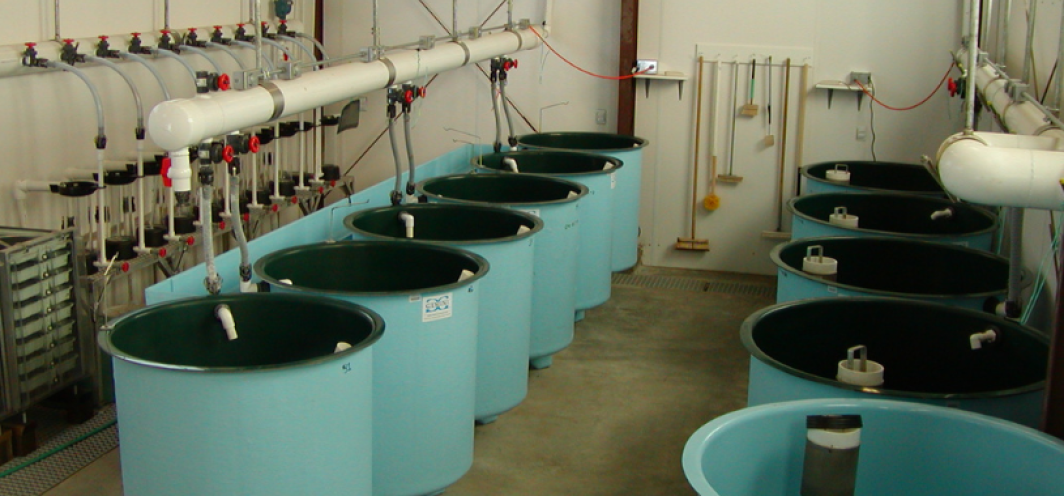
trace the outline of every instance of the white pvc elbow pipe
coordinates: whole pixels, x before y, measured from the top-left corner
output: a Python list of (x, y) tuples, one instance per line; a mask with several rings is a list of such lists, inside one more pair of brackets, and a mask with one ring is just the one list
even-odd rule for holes
[(953, 208), (947, 207), (940, 210), (934, 211), (930, 216), (931, 220), (935, 220), (952, 218), (954, 213)]
[(447, 71), (495, 57), (539, 46), (540, 40), (529, 29), (496, 33), (473, 40), (444, 43), (430, 50), (396, 52), (373, 62), (344, 64), (305, 74), (296, 79), (268, 81), (257, 87), (242, 91), (207, 94), (187, 99), (164, 102), (156, 106), (149, 117), (149, 133), (154, 142), (165, 150), (176, 151), (210, 137), (220, 135), (337, 102), (390, 86), (394, 83)]
[(502, 159), (502, 163), (508, 167), (510, 171), (517, 173), (519, 172), (518, 165), (515, 159), (511, 157), (506, 157)]
[(405, 236), (408, 238), (414, 238), (414, 230), (415, 220), (413, 215), (408, 212), (401, 212), (399, 215), (399, 219), (404, 223), (405, 229)]
[(230, 308), (226, 305), (222, 304), (217, 306), (215, 309), (215, 315), (222, 325), (226, 333), (228, 340), (232, 341), (237, 339), (238, 337), (235, 321)]
[(982, 348), (983, 343), (992, 343), (997, 340), (997, 332), (992, 329), (983, 332), (970, 335), (970, 346), (972, 350), (977, 350)]
[(949, 192), (966, 201), (988, 205), (1055, 210), (1064, 210), (1064, 192), (1060, 182), (1064, 175), (1064, 152), (1058, 151), (1059, 141), (1053, 138), (977, 132), (970, 135), (957, 134), (948, 139), (940, 148), (937, 161), (939, 174), (943, 184)]

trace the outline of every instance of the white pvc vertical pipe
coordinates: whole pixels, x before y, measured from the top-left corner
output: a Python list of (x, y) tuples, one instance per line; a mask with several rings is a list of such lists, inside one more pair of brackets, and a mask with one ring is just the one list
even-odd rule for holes
[(1058, 37), (1057, 80), (1056, 90), (1055, 91), (1056, 95), (1054, 100), (1057, 106), (1057, 113), (1058, 117), (1062, 115), (1061, 102), (1064, 95), (1064, 76), (1061, 72), (1064, 68), (1059, 66), (1064, 62), (1064, 8), (1062, 8), (1061, 27)]
[(1007, 54), (1007, 49), (1009, 34), (1009, 24), (1011, 21), (1012, 0), (1005, 0), (999, 5), (1000, 14), (998, 17), (998, 29), (999, 27), (997, 58), (998, 63), (1002, 64), (1006, 64)]
[(1023, 72), (1020, 76), (1020, 80), (1032, 85), (1031, 77), (1031, 66), (1033, 62), (1031, 57), (1036, 20), (1036, 15), (1038, 0), (1028, 0), (1027, 29), (1023, 60)]

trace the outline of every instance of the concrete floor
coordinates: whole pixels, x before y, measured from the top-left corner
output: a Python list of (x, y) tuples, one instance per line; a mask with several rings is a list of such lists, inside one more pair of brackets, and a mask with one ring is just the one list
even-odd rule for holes
[[(493, 424), (476, 428), (475, 461), (470, 472), (447, 491), (448, 496), (510, 495), (671, 496), (693, 494), (682, 472), (681, 457), (685, 441), (696, 429), (713, 418), (745, 406), (748, 357), (739, 340), (739, 325), (748, 314), (773, 302), (773, 298), (614, 285), (611, 301), (587, 313), (587, 318), (577, 325), (576, 339), (570, 347), (556, 355), (552, 368), (531, 372), (527, 400)], [(44, 495), (121, 496), (121, 486), (118, 453), (115, 449)], [(638, 268), (637, 275), (692, 278), (773, 287), (774, 278), (679, 270)]]

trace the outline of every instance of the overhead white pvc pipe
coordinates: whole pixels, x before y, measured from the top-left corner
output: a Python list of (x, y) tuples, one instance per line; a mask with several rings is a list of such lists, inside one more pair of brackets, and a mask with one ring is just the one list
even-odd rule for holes
[(201, 95), (194, 98), (164, 102), (154, 108), (149, 117), (149, 134), (156, 144), (170, 152), (172, 163), (170, 172), (175, 191), (188, 191), (191, 187), (187, 147), (205, 139), (334, 103), (387, 87), (397, 82), (447, 71), (492, 58), (539, 46), (540, 42), (535, 34), (526, 29), (496, 33), (473, 40), (445, 43), (430, 50), (398, 52), (371, 62), (340, 65), (305, 74), (296, 79), (268, 81), (249, 90)]

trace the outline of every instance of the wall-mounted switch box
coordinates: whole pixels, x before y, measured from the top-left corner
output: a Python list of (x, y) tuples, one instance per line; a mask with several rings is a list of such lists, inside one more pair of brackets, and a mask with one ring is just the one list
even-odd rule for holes
[(871, 73), (867, 72), (853, 71), (850, 75), (850, 80), (859, 82), (863, 85), (867, 87), (871, 85)]
[(636, 72), (648, 75), (652, 75), (657, 74), (658, 70), (658, 65), (656, 60), (650, 59), (638, 59), (636, 62)]

